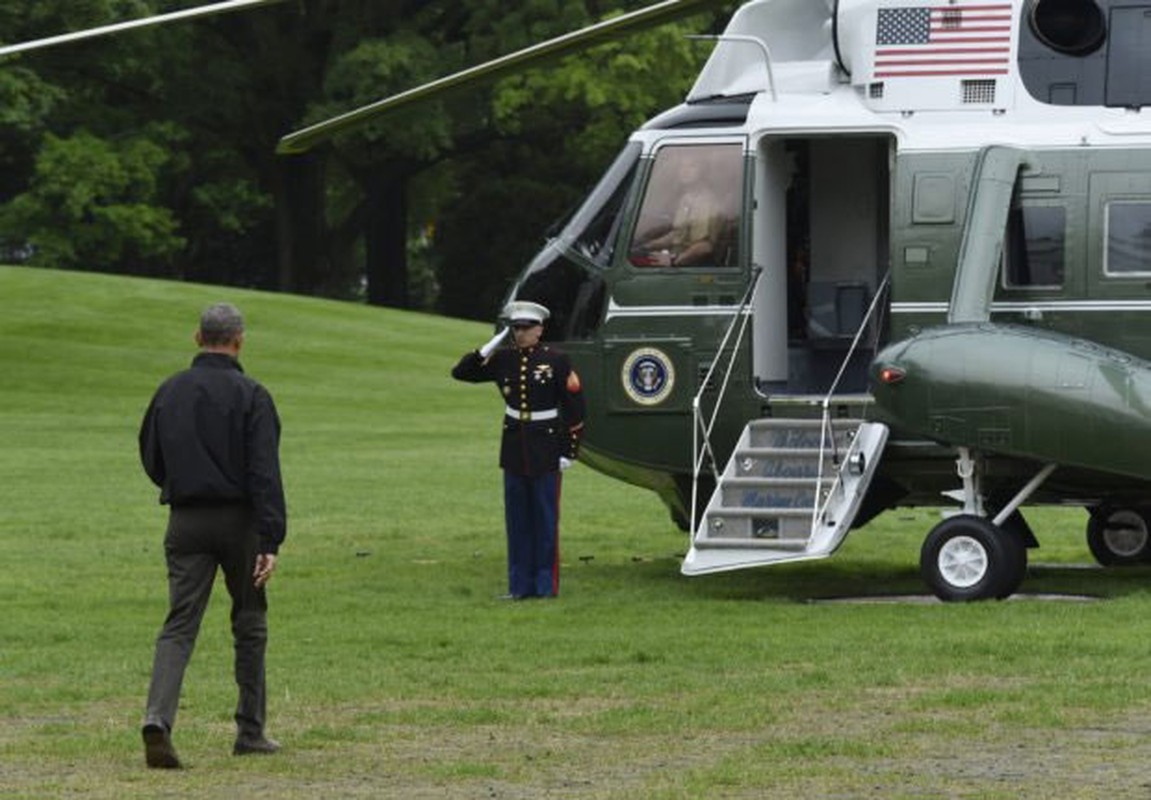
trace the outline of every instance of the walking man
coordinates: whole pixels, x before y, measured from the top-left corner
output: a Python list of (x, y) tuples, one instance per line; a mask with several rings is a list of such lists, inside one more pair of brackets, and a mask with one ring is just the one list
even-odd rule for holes
[(556, 596), (559, 589), (559, 559), (558, 530), (560, 507), (561, 472), (578, 457), (579, 437), (584, 424), (585, 405), (579, 378), (566, 355), (539, 342), (550, 311), (535, 302), (517, 301), (508, 304), (503, 313), (513, 332), (514, 348), (499, 348), (509, 330), (504, 328), (482, 348), (465, 354), (451, 372), (454, 379), (469, 382), (495, 382), (505, 403), (500, 463), (504, 471), (505, 518), (508, 550), (509, 599)]
[(286, 535), (286, 515), (278, 455), (280, 423), (271, 395), (261, 384), (245, 375), (238, 360), (245, 330), (239, 310), (222, 302), (204, 309), (195, 337), (199, 350), (190, 368), (169, 378), (157, 390), (143, 419), (138, 441), (144, 470), (160, 490), (160, 502), (171, 506), (165, 541), (170, 608), (157, 640), (143, 728), (146, 765), (157, 769), (182, 767), (171, 740), (185, 668), (190, 658), (218, 569), (222, 570), (232, 602), (231, 624), (235, 647), (235, 679), (240, 693), (235, 718), (238, 730), (233, 749), (235, 755), (276, 753), (280, 745), (265, 736), (266, 585), (276, 567), (278, 550)]

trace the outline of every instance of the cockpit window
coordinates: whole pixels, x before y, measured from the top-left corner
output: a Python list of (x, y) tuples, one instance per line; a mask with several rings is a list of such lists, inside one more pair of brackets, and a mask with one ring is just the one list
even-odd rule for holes
[(719, 267), (734, 266), (738, 264), (739, 212), (742, 183), (742, 145), (738, 143), (716, 144), (671, 145), (658, 149), (629, 250), (631, 264), (642, 267)]
[(544, 304), (552, 312), (543, 339), (550, 341), (568, 341), (586, 339), (593, 335), (604, 316), (607, 295), (603, 272), (610, 264), (620, 233), (624, 206), (634, 181), (643, 146), (637, 141), (626, 145), (587, 199), (564, 226), (560, 235), (549, 240), (528, 266), (509, 294), (508, 299), (525, 299)]
[(621, 220), (621, 211), (628, 192), (632, 184), (642, 145), (634, 142), (628, 144), (620, 154), (583, 205), (566, 227), (565, 235), (571, 239), (576, 250), (584, 257), (600, 266), (607, 266), (611, 259)]

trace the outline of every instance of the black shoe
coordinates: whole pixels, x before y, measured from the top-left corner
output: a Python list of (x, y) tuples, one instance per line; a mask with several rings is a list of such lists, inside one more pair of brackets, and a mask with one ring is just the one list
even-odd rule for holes
[(149, 768), (172, 769), (179, 769), (183, 767), (172, 744), (169, 731), (165, 727), (158, 725), (150, 724), (144, 726), (142, 733), (145, 749), (146, 764)]
[(281, 748), (279, 743), (263, 736), (257, 737), (240, 737), (236, 739), (233, 750), (233, 754), (238, 756), (243, 755), (258, 754), (269, 755), (278, 752)]

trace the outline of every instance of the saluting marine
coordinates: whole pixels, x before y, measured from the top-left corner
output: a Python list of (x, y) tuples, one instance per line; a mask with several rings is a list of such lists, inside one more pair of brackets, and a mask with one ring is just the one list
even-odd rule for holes
[(559, 588), (559, 555), (558, 536), (561, 472), (576, 460), (585, 416), (585, 406), (580, 380), (567, 355), (540, 343), (544, 322), (550, 315), (548, 309), (537, 303), (518, 301), (507, 304), (502, 315), (513, 332), (514, 348), (500, 348), (510, 328), (505, 327), (484, 346), (463, 356), (452, 371), (452, 378), (470, 383), (495, 382), (505, 403), (505, 411), (499, 464), (504, 471), (505, 516), (508, 546), (509, 599), (556, 596)]

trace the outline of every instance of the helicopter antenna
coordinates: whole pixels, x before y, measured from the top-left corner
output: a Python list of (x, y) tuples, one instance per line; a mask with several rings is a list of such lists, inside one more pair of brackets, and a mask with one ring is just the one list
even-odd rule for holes
[(739, 34), (722, 34), (718, 35), (687, 35), (687, 39), (698, 40), (723, 41), (749, 43), (755, 45), (761, 50), (763, 56), (768, 78), (769, 89), (774, 103), (778, 100), (775, 84), (770, 49), (764, 40), (755, 36)]
[(284, 0), (228, 0), (218, 3), (126, 21), (16, 44), (0, 46), (0, 56), (4, 56), (107, 35), (133, 29), (151, 26), (184, 19), (234, 11), (250, 6), (264, 5)]

